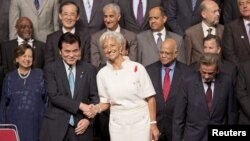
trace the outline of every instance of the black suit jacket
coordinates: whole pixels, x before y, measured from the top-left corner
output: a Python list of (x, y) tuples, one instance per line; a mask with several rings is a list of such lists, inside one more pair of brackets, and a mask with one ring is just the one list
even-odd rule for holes
[(226, 24), (240, 17), (240, 13), (237, 0), (225, 0), (223, 4), (223, 20), (225, 24)]
[[(18, 45), (17, 39), (12, 40), (8, 41), (2, 43), (1, 46), (2, 63), (3, 65), (5, 75), (6, 74), (11, 71), (15, 69), (16, 69), (16, 67), (14, 63), (14, 49), (19, 46)], [(33, 47), (35, 51), (35, 61), (33, 66), (37, 68), (43, 68), (44, 64), (44, 56), (45, 52), (44, 51), (45, 47), (45, 43), (41, 42), (37, 40), (34, 40), (33, 43)]]
[[(47, 36), (46, 47), (45, 61), (46, 65), (47, 63), (55, 61), (57, 59), (61, 59), (61, 57), (59, 53), (58, 43), (60, 38), (63, 34), (63, 33), (62, 29), (59, 30)], [(76, 30), (75, 35), (79, 36), (79, 37), (81, 41), (81, 60), (83, 60), (87, 62), (90, 62), (90, 35), (87, 29), (83, 30)]]
[(215, 78), (213, 96), (212, 107), (210, 113), (208, 110), (205, 93), (201, 76), (200, 72), (194, 72), (184, 79), (180, 87), (181, 89), (179, 94), (177, 98), (177, 102), (175, 108), (174, 116), (173, 121), (173, 141), (183, 141), (181, 140), (189, 141), (208, 141), (208, 125), (218, 125), (237, 124), (237, 111), (236, 100), (233, 93), (234, 92), (231, 78), (226, 74), (222, 73), (218, 73)]
[[(94, 67), (89, 64), (85, 62), (79, 61), (76, 64), (75, 85), (75, 89), (73, 98), (72, 98), (68, 81), (66, 70), (64, 64), (62, 60), (57, 60), (53, 62), (46, 65), (44, 69), (45, 81), (45, 85), (47, 93), (49, 97), (48, 102), (48, 107), (43, 121), (43, 125), (41, 129), (40, 140), (43, 141), (62, 141), (67, 131), (69, 123), (70, 115), (73, 115), (75, 120), (75, 125), (82, 119), (87, 118), (83, 114), (79, 109), (80, 101), (87, 104), (94, 103), (98, 103), (99, 101), (97, 92), (96, 79), (96, 72)], [(78, 136), (80, 140), (88, 141), (92, 141), (93, 139), (92, 127), (90, 125), (84, 134)]]
[(10, 4), (10, 0), (4, 0), (0, 1), (0, 13), (1, 17), (0, 24), (0, 42), (9, 40), (9, 12)]
[(147, 0), (147, 5), (145, 14), (143, 23), (142, 23), (141, 27), (138, 26), (136, 20), (136, 18), (133, 11), (133, 0), (117, 0), (119, 5), (121, 9), (121, 16), (120, 25), (124, 28), (135, 33), (140, 33), (138, 32), (144, 31), (150, 29), (150, 27), (148, 21), (149, 20), (148, 16), (148, 12), (149, 12), (151, 8), (158, 6), (162, 6), (162, 0)]
[(224, 58), (229, 61), (234, 63), (238, 66), (240, 65), (238, 64), (246, 61), (246, 60), (250, 60), (250, 46), (248, 38), (248, 35), (244, 25), (243, 20), (242, 18), (238, 18), (230, 23), (225, 25), (224, 30), (222, 42), (222, 53)]
[(242, 63), (239, 68), (239, 73), (237, 81), (237, 91), (236, 95), (240, 105), (239, 112), (239, 124), (250, 124), (250, 72), (249, 74), (250, 66), (250, 61), (248, 61), (243, 63)]
[(159, 61), (156, 62), (146, 67), (146, 69), (150, 77), (156, 92), (156, 101), (157, 107), (156, 105), (157, 111), (157, 125), (160, 131), (160, 132), (165, 134), (167, 138), (167, 141), (172, 141), (172, 121), (174, 112), (174, 108), (176, 103), (176, 96), (178, 95), (178, 91), (180, 88), (181, 81), (186, 77), (189, 71), (189, 67), (184, 64), (178, 61), (176, 61), (176, 65), (174, 70), (174, 74), (172, 79), (170, 91), (168, 100), (165, 102), (163, 97), (162, 90), (162, 82), (161, 73), (162, 63)]

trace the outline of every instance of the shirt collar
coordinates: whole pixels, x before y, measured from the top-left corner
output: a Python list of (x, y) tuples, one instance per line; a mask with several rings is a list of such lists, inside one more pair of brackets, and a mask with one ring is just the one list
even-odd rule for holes
[[(63, 26), (62, 29), (63, 33), (67, 33), (68, 32)], [(70, 33), (75, 34), (75, 26), (70, 32)]]
[(153, 32), (154, 37), (155, 36), (159, 36), (156, 34), (161, 33), (161, 36), (164, 37), (166, 36), (166, 31), (165, 26), (161, 31), (155, 32)]
[(108, 29), (107, 30), (107, 31), (120, 33), (121, 30), (119, 24), (118, 25), (116, 29), (112, 31)]
[[(176, 61), (175, 61), (171, 63), (170, 66), (167, 67), (171, 70), (175, 70), (174, 69), (176, 65)], [(164, 69), (165, 71), (166, 66), (164, 65), (162, 65), (162, 69)]]
[[(17, 36), (17, 40), (18, 44), (19, 45), (23, 44), (24, 40), (25, 39), (21, 38), (18, 34)], [(27, 42), (31, 47), (33, 47), (33, 43), (34, 39), (30, 38)]]

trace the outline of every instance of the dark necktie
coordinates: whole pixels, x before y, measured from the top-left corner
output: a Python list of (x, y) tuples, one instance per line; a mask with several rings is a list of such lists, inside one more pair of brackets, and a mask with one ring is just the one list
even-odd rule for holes
[(207, 29), (208, 35), (211, 35), (212, 31), (212, 28), (208, 28), (210, 29)]
[(165, 69), (165, 74), (163, 86), (163, 96), (165, 101), (167, 101), (169, 95), (170, 87), (170, 78), (169, 74), (170, 70), (167, 66)]
[(206, 82), (206, 83), (208, 87), (206, 93), (206, 99), (209, 112), (211, 111), (212, 103), (212, 94), (211, 83), (213, 82)]
[[(68, 69), (69, 71), (68, 76), (68, 80), (70, 88), (72, 99), (74, 95), (74, 86), (75, 88), (74, 84), (75, 86), (74, 79), (74, 75), (72, 70), (72, 66), (71, 65)], [(73, 126), (74, 126), (74, 119), (72, 114), (70, 117), (70, 119), (69, 124)]]
[(138, 26), (141, 26), (143, 22), (143, 5), (142, 0), (139, 0), (139, 2), (137, 12), (137, 22)]
[(34, 0), (34, 3), (37, 10), (39, 9), (40, 3), (39, 5), (39, 0)]
[(162, 38), (161, 37), (162, 33), (157, 33), (158, 37), (157, 42), (157, 46), (159, 50), (162, 42)]

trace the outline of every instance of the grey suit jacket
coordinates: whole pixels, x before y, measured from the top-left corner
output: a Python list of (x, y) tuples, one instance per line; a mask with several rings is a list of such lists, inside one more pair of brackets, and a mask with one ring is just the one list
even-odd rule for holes
[[(153, 32), (150, 30), (146, 30), (148, 31), (141, 32), (141, 33), (137, 35), (138, 45), (138, 62), (142, 63), (145, 67), (146, 66), (155, 62), (159, 60), (159, 49), (158, 49), (155, 41), (153, 36)], [(166, 31), (166, 39), (168, 38), (172, 38), (176, 41), (178, 50), (178, 55), (177, 60), (184, 63), (186, 62), (184, 52), (185, 54), (184, 47), (184, 43), (182, 37), (172, 32), (168, 31)]]
[(150, 77), (156, 92), (156, 99), (157, 119), (157, 125), (161, 133), (165, 134), (167, 138), (168, 141), (172, 141), (172, 123), (174, 111), (174, 109), (176, 102), (176, 98), (179, 93), (180, 87), (181, 82), (183, 81), (189, 72), (189, 67), (184, 64), (178, 61), (176, 61), (176, 65), (174, 70), (174, 74), (171, 83), (170, 91), (168, 100), (164, 101), (162, 90), (163, 90), (162, 85), (162, 75), (161, 77), (162, 63), (158, 61), (146, 67), (146, 69)]
[[(185, 51), (186, 60), (188, 65), (195, 62), (199, 60), (203, 52), (203, 43), (204, 35), (201, 22), (189, 28), (185, 31), (184, 40)], [(216, 34), (221, 40), (222, 38), (223, 33), (224, 29), (224, 26), (219, 24), (216, 27)]]
[(170, 28), (173, 32), (178, 34), (182, 36), (183, 35), (185, 30), (193, 25), (198, 23), (201, 21), (201, 17), (199, 11), (199, 6), (202, 0), (197, 0), (197, 2), (194, 11), (192, 9), (192, 0), (169, 0), (168, 4), (166, 8), (167, 10), (167, 14), (168, 18), (167, 22)]
[[(14, 51), (17, 46), (18, 48), (18, 44), (17, 39), (13, 39), (15, 40), (12, 40), (1, 43), (0, 48), (1, 46), (2, 65), (3, 63), (4, 73), (6, 74), (11, 71), (15, 69), (16, 69), (16, 67), (14, 63)], [(42, 69), (44, 65), (44, 61), (45, 47), (45, 43), (41, 42), (37, 40), (34, 40), (33, 43), (33, 47), (35, 55), (35, 61), (33, 66), (37, 68), (41, 68)]]
[[(107, 59), (106, 58), (104, 53), (102, 47), (99, 46), (99, 39), (102, 34), (108, 30), (106, 29), (104, 29), (92, 35), (91, 40), (91, 49), (90, 47), (91, 53), (91, 64), (95, 66), (97, 68), (99, 68), (106, 64)], [(127, 41), (128, 42), (129, 50), (129, 58), (134, 61), (137, 61), (137, 54), (138, 50), (137, 46), (138, 46), (136, 35), (135, 33), (129, 31), (122, 28), (121, 29), (121, 33)]]
[(162, 0), (147, 0), (147, 6), (145, 15), (143, 23), (140, 28), (137, 24), (136, 19), (136, 18), (133, 11), (133, 0), (118, 0), (118, 5), (120, 6), (121, 10), (121, 14), (122, 14), (121, 18), (120, 25), (124, 28), (135, 33), (140, 33), (138, 32), (144, 31), (150, 29), (148, 21), (149, 20), (148, 15), (149, 10), (154, 7), (158, 6), (162, 6)]
[[(58, 43), (60, 39), (60, 38), (63, 34), (63, 32), (61, 28), (60, 30), (59, 30), (48, 35), (46, 43), (46, 47), (45, 62), (46, 64), (50, 62), (52, 62), (58, 59), (61, 59), (61, 57), (59, 53)], [(83, 30), (76, 30), (75, 34), (80, 38), (81, 42), (81, 60), (88, 62), (90, 61), (90, 36), (87, 30), (87, 29)]]
[(64, 1), (72, 1), (76, 3), (79, 6), (80, 10), (80, 18), (78, 22), (76, 24), (76, 28), (80, 30), (82, 30), (84, 28), (88, 28), (90, 33), (91, 34), (92, 34), (100, 30), (105, 27), (103, 20), (103, 8), (105, 5), (113, 2), (113, 0), (94, 0), (92, 9), (91, 13), (90, 22), (88, 23), (86, 14), (84, 5), (83, 0), (61, 0)]
[(204, 88), (200, 72), (196, 72), (189, 75), (185, 78), (180, 86), (181, 90), (177, 97), (177, 101), (175, 107), (174, 115), (173, 120), (173, 141), (208, 141), (208, 125), (220, 125), (237, 124), (237, 112), (236, 99), (233, 93), (234, 92), (231, 79), (228, 75), (221, 73), (217, 74), (215, 78), (213, 96), (212, 107), (210, 113), (208, 110)]
[(17, 19), (24, 16), (28, 17), (32, 22), (33, 23), (34, 37), (35, 38), (41, 41), (46, 42), (46, 39), (47, 35), (59, 29), (58, 19), (59, 5), (58, 0), (42, 0), (41, 4), (40, 5), (39, 10), (36, 10), (34, 3), (34, 0), (11, 0), (9, 18), (9, 26), (10, 36), (9, 34), (10, 39), (14, 39), (17, 37), (16, 34), (15, 26)]
[[(72, 99), (69, 85), (67, 76), (66, 69), (62, 60), (56, 60), (56, 61), (46, 65), (44, 69), (45, 81), (45, 85), (48, 96), (49, 97), (47, 110), (44, 117), (43, 124), (41, 129), (40, 138), (41, 141), (62, 141), (67, 131), (69, 124), (70, 115), (74, 115), (74, 120), (76, 124), (82, 119), (87, 119), (84, 115), (79, 109), (80, 101), (87, 104), (94, 103), (98, 103), (99, 101), (97, 92), (96, 79), (96, 72), (94, 67), (87, 63), (80, 61), (76, 62), (75, 86), (74, 95)], [(78, 135), (78, 140), (93, 141), (93, 130), (90, 125), (83, 135)]]
[(9, 14), (10, 0), (3, 0), (1, 1), (0, 2), (0, 13), (1, 17), (0, 24), (0, 42), (9, 40)]
[(244, 25), (243, 20), (242, 18), (239, 18), (224, 26), (226, 27), (225, 28), (222, 41), (222, 53), (224, 58), (229, 61), (235, 63), (238, 67), (239, 65), (239, 64), (246, 61), (246, 60), (250, 60), (250, 46), (248, 38), (248, 35)]

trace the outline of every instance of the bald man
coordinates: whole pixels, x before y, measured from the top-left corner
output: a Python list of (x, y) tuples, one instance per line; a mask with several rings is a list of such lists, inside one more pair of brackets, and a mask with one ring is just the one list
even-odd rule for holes
[[(154, 88), (156, 92), (157, 114), (157, 125), (161, 133), (160, 137), (158, 141), (172, 141), (172, 126), (173, 110), (175, 105), (176, 97), (178, 93), (179, 86), (184, 77), (186, 76), (189, 71), (188, 67), (184, 64), (176, 60), (178, 56), (178, 52), (177, 45), (176, 41), (172, 38), (169, 38), (164, 41), (163, 41), (161, 46), (159, 50), (159, 55), (160, 61), (158, 61), (146, 67), (147, 70), (153, 84)], [(169, 81), (170, 83), (169, 88), (171, 88), (167, 91), (164, 90), (164, 87), (167, 82), (167, 76), (169, 76)], [(167, 74), (165, 69), (169, 69), (169, 73)]]

